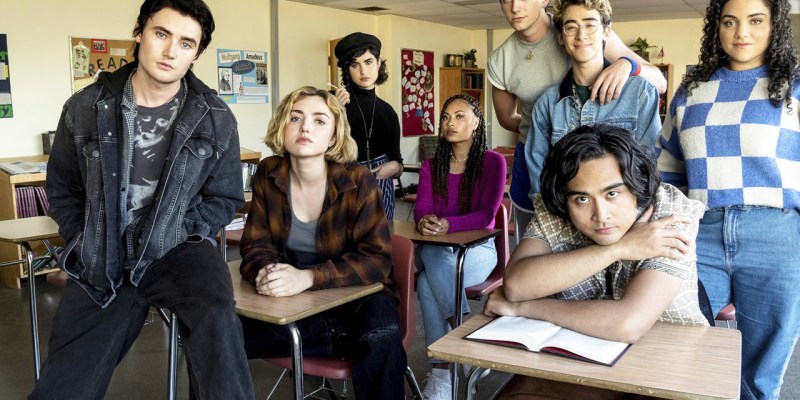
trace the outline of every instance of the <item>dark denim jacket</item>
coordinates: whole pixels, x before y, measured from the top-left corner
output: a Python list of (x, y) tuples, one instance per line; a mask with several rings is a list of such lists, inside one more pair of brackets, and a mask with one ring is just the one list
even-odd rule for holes
[(165, 166), (150, 209), (136, 226), (133, 252), (126, 251), (123, 245), (124, 228), (121, 223), (126, 204), (126, 182), (121, 182), (124, 156), (132, 150), (125, 147), (121, 106), (124, 85), (137, 63), (132, 63), (112, 73), (101, 74), (97, 82), (72, 96), (64, 106), (49, 160), (46, 186), (51, 216), (59, 225), (59, 233), (66, 242), (65, 250), (59, 261), (59, 266), (78, 282), (97, 303), (104, 307), (114, 299), (117, 289), (122, 285), (126, 269), (130, 269), (130, 280), (135, 286), (140, 281), (148, 266), (179, 244), (188, 241), (214, 240), (216, 232), (228, 222), (243, 203), (238, 134), (235, 118), (222, 100), (190, 71), (185, 76), (189, 91), (179, 115), (174, 122), (174, 134), (165, 162)]

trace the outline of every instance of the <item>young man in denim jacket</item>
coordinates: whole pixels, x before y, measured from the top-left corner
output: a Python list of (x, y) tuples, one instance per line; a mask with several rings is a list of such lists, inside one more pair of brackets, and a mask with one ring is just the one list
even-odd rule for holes
[(136, 61), (114, 72), (101, 74), (96, 82), (70, 98), (63, 109), (48, 167), (47, 191), (51, 214), (67, 244), (58, 264), (70, 277), (53, 322), (48, 355), (31, 399), (70, 398), (103, 399), (114, 370), (137, 337), (151, 306), (168, 308), (177, 315), (194, 399), (251, 399), (253, 392), (239, 321), (235, 313), (230, 274), (215, 245), (214, 234), (230, 220), (243, 201), (236, 119), (225, 104), (189, 70), (210, 41), (215, 21), (203, 0), (144, 0), (134, 28)]
[[(600, 123), (611, 124), (631, 132), (637, 140), (653, 152), (661, 126), (658, 106), (659, 98), (656, 87), (640, 76), (630, 76), (617, 98), (602, 104), (595, 100), (589, 100), (592, 88), (600, 74), (610, 65), (603, 55), (603, 50), (611, 31), (611, 7), (608, 0), (561, 0), (556, 2), (554, 10), (554, 21), (558, 40), (564, 47), (571, 60), (572, 67), (558, 86), (550, 87), (536, 102), (532, 111), (533, 121), (525, 142), (525, 159), (531, 184), (529, 195), (531, 199), (539, 190), (539, 178), (544, 160), (552, 146), (566, 134), (580, 126)], [(636, 61), (631, 58), (630, 63), (636, 65)], [(632, 74), (637, 74), (638, 64)]]

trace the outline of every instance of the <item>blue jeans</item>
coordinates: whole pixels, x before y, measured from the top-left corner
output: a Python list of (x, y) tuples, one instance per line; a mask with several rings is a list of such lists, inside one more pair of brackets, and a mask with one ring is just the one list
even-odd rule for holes
[(736, 308), (737, 327), (742, 332), (742, 377), (758, 399), (778, 399), (783, 376), (800, 332), (800, 296), (796, 293), (800, 283), (800, 210), (747, 206), (733, 206), (707, 211), (701, 221), (697, 238), (698, 274), (706, 289), (714, 314), (731, 302)]
[[(404, 399), (404, 374), (407, 364), (406, 353), (401, 342), (397, 300), (384, 292), (379, 292), (296, 322), (302, 341), (303, 356), (332, 357), (354, 357), (358, 359), (352, 370), (352, 380), (357, 399)], [(288, 329), (284, 326), (271, 324), (241, 316), (245, 340), (245, 347), (248, 358), (287, 357), (291, 355), (291, 339)]]
[(69, 280), (53, 321), (48, 356), (42, 367), (41, 378), (36, 384), (30, 399), (103, 399), (114, 370), (134, 342), (143, 325), (151, 305), (172, 310), (177, 315), (182, 346), (187, 360), (192, 398), (205, 399), (254, 399), (254, 394), (239, 321), (235, 312), (230, 274), (217, 249), (207, 240), (197, 243), (183, 243), (172, 249), (162, 258), (150, 266), (136, 288), (126, 281), (120, 288), (115, 299), (105, 308), (98, 306), (79, 285)]
[[(454, 315), (454, 290), (455, 286), (457, 249), (445, 246), (419, 245), (416, 250), (420, 260), (424, 266), (417, 279), (417, 291), (424, 325), (426, 348), (449, 332), (451, 327), (447, 320)], [(497, 253), (495, 247), (495, 241), (492, 239), (467, 250), (463, 266), (464, 270), (464, 288), (484, 282), (497, 264)], [(470, 312), (464, 291), (462, 293), (462, 315)], [(444, 362), (437, 360), (428, 360), (429, 363), (439, 363)]]

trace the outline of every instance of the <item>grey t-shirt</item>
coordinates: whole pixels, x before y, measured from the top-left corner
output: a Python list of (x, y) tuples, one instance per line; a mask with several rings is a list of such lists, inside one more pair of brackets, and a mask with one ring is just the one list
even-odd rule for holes
[[(304, 222), (297, 218), (293, 210), (291, 213), (291, 227), (287, 241), (286, 249), (290, 250), (290, 264), (302, 270), (305, 266), (318, 264), (322, 261), (317, 252), (315, 239), (319, 221), (318, 219), (308, 222)], [(290, 183), (288, 200), (291, 205), (291, 185)]]
[(519, 142), (524, 143), (531, 125), (531, 115), (533, 105), (539, 97), (547, 88), (559, 84), (569, 70), (570, 64), (569, 58), (564, 49), (557, 41), (554, 25), (552, 23), (545, 37), (534, 43), (526, 42), (520, 39), (515, 31), (507, 40), (491, 53), (488, 64), (488, 80), (493, 86), (506, 91), (516, 96), (520, 103), (521, 121), (519, 131)]

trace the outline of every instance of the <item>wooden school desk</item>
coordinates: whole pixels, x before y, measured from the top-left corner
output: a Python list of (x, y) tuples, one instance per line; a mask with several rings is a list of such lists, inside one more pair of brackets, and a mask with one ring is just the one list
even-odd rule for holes
[(0, 262), (0, 267), (22, 264), (26, 264), (28, 273), (31, 326), (33, 350), (35, 380), (39, 380), (40, 364), (39, 335), (38, 328), (38, 316), (36, 300), (34, 257), (31, 242), (42, 241), (50, 252), (51, 257), (55, 257), (55, 249), (50, 245), (49, 239), (58, 238), (58, 226), (49, 216), (34, 217), (0, 221), (0, 242), (14, 243), (26, 249), (26, 259)]
[[(632, 345), (613, 367), (609, 367), (550, 354), (533, 352), (463, 339), (467, 335), (493, 319), (484, 315), (477, 315), (427, 348), (429, 356), (447, 361), (475, 366), (481, 369), (492, 369), (558, 381), (670, 399), (739, 399), (741, 352), (741, 336), (739, 331), (725, 328), (681, 326), (657, 322), (638, 342)], [(476, 369), (470, 377), (468, 397), (480, 371)]]
[(383, 283), (377, 283), (367, 286), (352, 286), (311, 291), (307, 290), (294, 296), (284, 297), (271, 297), (258, 294), (253, 285), (246, 281), (242, 280), (239, 270), (241, 260), (228, 262), (232, 279), (234, 296), (237, 314), (250, 318), (278, 325), (285, 325), (291, 334), (293, 344), (292, 349), (294, 389), (294, 399), (303, 399), (303, 385), (302, 344), (299, 331), (294, 322), (383, 290)]
[[(456, 232), (438, 236), (423, 235), (418, 232), (416, 225), (413, 221), (392, 220), (389, 225), (392, 233), (409, 239), (418, 244), (453, 247), (458, 249), (456, 265), (455, 304), (454, 323), (455, 327), (461, 325), (463, 317), (460, 311), (462, 306), (462, 293), (464, 288), (463, 281), (464, 277), (463, 264), (467, 250), (472, 247), (496, 236), (502, 231), (498, 229), (481, 229)], [(454, 398), (459, 389), (458, 365), (454, 362), (451, 366), (451, 379)]]

